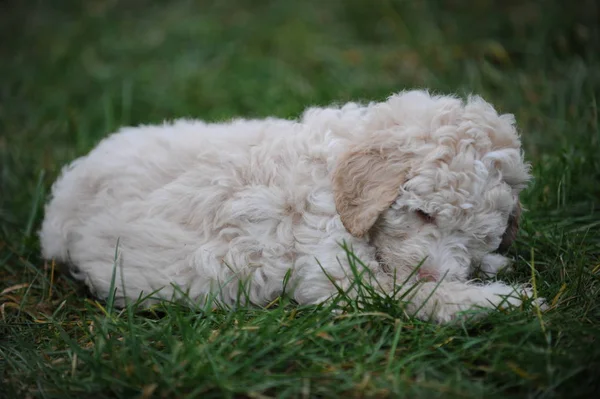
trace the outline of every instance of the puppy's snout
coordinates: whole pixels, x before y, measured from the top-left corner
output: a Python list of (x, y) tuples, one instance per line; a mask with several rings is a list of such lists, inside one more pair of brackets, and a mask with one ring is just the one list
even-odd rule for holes
[(467, 276), (471, 259), (465, 247), (459, 244), (440, 241), (431, 247), (428, 256), (423, 262), (417, 273), (418, 278), (425, 281), (454, 280), (465, 278)]
[(417, 273), (417, 276), (418, 280), (425, 281), (438, 281), (440, 278), (439, 274), (435, 268), (429, 267), (422, 265), (419, 269)]

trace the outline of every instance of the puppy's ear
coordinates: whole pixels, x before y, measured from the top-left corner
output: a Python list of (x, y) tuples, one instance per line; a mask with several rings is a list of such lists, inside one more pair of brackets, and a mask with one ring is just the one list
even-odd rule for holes
[(504, 232), (501, 243), (499, 247), (499, 251), (503, 252), (507, 251), (512, 244), (516, 237), (518, 232), (519, 227), (519, 223), (522, 211), (520, 202), (517, 201), (516, 205), (509, 217), (506, 231)]
[(375, 223), (380, 214), (392, 204), (399, 194), (399, 188), (404, 183), (408, 164), (400, 152), (389, 149), (371, 146), (370, 148), (357, 149), (342, 155), (333, 174), (333, 189), (336, 208), (346, 229), (355, 237), (363, 237)]

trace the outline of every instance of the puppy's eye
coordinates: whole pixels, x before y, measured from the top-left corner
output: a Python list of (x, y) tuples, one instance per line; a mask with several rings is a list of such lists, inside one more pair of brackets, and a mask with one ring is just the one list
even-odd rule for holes
[(434, 221), (434, 217), (420, 209), (418, 209), (415, 211), (417, 215), (423, 222), (428, 223), (433, 223)]

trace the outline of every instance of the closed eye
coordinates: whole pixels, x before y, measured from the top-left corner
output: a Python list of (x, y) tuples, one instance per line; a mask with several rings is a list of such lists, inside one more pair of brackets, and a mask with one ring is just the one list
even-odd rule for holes
[(415, 211), (417, 215), (423, 222), (428, 223), (433, 223), (434, 221), (434, 217), (420, 209), (418, 209)]

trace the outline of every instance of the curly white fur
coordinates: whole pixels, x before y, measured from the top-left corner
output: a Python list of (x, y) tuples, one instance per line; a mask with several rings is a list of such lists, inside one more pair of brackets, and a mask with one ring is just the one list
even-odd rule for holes
[[(408, 309), (417, 312), (417, 316), (441, 322), (453, 319), (461, 311), (474, 306), (491, 308), (505, 301), (516, 305), (522, 301), (511, 286), (498, 282), (478, 285), (468, 280), (475, 267), (491, 275), (509, 262), (496, 252), (517, 208), (519, 191), (526, 186), (529, 177), (512, 115), (500, 115), (480, 97), (470, 97), (466, 103), (450, 96), (434, 96), (422, 91), (410, 91), (391, 96), (387, 101), (365, 105), (350, 103), (341, 107), (309, 108), (298, 121), (274, 119), (240, 120), (219, 124), (182, 120), (170, 124), (123, 129), (103, 141), (88, 155), (71, 163), (54, 185), (40, 234), (43, 256), (72, 264), (72, 275), (83, 280), (98, 297), (109, 295), (117, 239), (119, 255), (116, 286), (119, 299), (133, 298), (156, 291), (155, 296), (169, 299), (181, 290), (198, 302), (215, 293), (224, 302), (233, 303), (246, 296), (254, 304), (265, 304), (282, 292), (286, 273), (292, 271), (288, 289), (300, 304), (320, 303), (337, 292), (330, 279), (343, 288), (352, 286), (353, 275), (341, 245), (344, 241), (371, 271), (380, 290), (393, 291), (395, 283), (420, 281), (419, 289), (410, 292)], [(247, 281), (247, 292), (240, 296), (240, 281)], [(529, 294), (530, 290), (520, 287), (517, 292)], [(418, 274), (412, 271), (422, 262)]]

